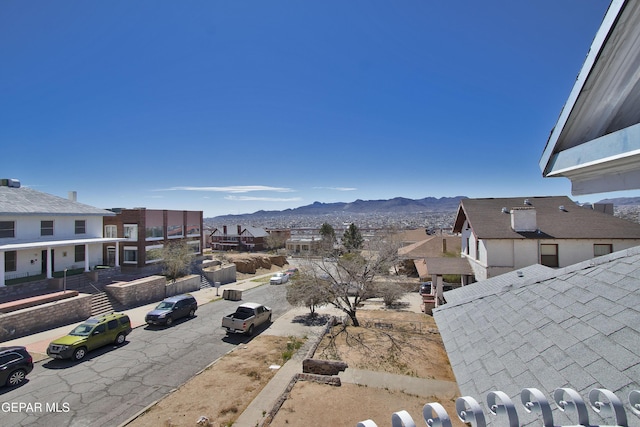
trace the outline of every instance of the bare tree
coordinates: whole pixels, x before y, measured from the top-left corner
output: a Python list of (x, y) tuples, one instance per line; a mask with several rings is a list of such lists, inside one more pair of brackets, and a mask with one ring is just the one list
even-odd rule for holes
[(160, 249), (150, 251), (149, 256), (154, 259), (159, 259), (163, 266), (163, 274), (169, 279), (174, 281), (178, 278), (189, 274), (194, 258), (194, 254), (185, 241), (175, 241), (167, 244)]
[(330, 303), (330, 295), (325, 282), (314, 275), (306, 272), (299, 272), (294, 280), (288, 285), (286, 297), (288, 302), (294, 306), (304, 306), (310, 309), (311, 316), (315, 314), (315, 310), (317, 306), (325, 305)]
[(397, 259), (397, 251), (389, 250), (386, 246), (383, 238), (374, 238), (369, 241), (367, 250), (355, 250), (336, 258), (323, 257), (319, 259), (308, 259), (309, 267), (307, 271), (319, 282), (329, 295), (329, 301), (335, 307), (343, 311), (351, 320), (354, 326), (360, 326), (357, 317), (357, 309), (362, 301), (374, 295), (375, 288), (374, 281), (378, 276), (389, 276), (390, 266), (394, 265)]

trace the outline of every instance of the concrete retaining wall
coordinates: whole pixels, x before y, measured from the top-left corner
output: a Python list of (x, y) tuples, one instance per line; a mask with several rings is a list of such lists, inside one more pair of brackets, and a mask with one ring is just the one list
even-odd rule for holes
[(166, 297), (187, 293), (199, 290), (201, 284), (199, 275), (191, 275), (176, 280), (175, 282), (167, 283), (165, 293)]
[(137, 306), (153, 302), (159, 301), (165, 298), (166, 278), (163, 276), (151, 276), (127, 282), (116, 283), (105, 286), (105, 290), (110, 296), (114, 297), (117, 301), (126, 306)]
[(85, 320), (91, 316), (91, 295), (85, 294), (79, 294), (78, 296), (71, 298), (43, 304), (36, 306), (5, 314), (0, 314), (0, 342), (17, 338), (39, 332), (44, 330), (78, 322)]
[(214, 283), (219, 281), (221, 285), (234, 282), (236, 281), (236, 264), (230, 264), (224, 266), (214, 267), (210, 267), (202, 270), (203, 272), (210, 282)]

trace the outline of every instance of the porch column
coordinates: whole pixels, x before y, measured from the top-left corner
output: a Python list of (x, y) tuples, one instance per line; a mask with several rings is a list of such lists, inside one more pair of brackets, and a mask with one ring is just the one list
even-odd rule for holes
[(119, 267), (120, 266), (119, 261), (119, 243), (117, 240), (115, 243), (115, 267)]
[(84, 265), (85, 270), (83, 271), (88, 272), (90, 271), (89, 264), (89, 244), (85, 244), (84, 247), (85, 256)]
[(46, 278), (49, 279), (53, 278), (52, 273), (52, 256), (51, 247), (47, 247), (46, 249), (47, 253), (46, 272)]
[(0, 287), (4, 287), (5, 285), (5, 251), (1, 250), (0, 251)]

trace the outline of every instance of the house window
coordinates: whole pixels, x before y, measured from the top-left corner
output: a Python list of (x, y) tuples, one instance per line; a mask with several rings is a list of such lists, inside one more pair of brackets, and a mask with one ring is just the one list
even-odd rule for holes
[(200, 235), (200, 229), (199, 225), (187, 225), (187, 233), (186, 231), (187, 236), (196, 236)]
[(594, 244), (594, 257), (596, 257), (609, 254), (613, 252), (613, 249), (612, 244)]
[(475, 259), (478, 260), (479, 260), (480, 247), (479, 240), (476, 240), (475, 243)]
[(168, 238), (179, 238), (183, 237), (184, 234), (182, 225), (169, 225), (167, 228), (167, 234)]
[(17, 271), (17, 251), (8, 251), (4, 253), (5, 261), (5, 270), (6, 272)]
[(76, 245), (74, 249), (75, 257), (75, 262), (84, 262), (85, 260), (85, 245)]
[(54, 228), (53, 230), (54, 225), (54, 221), (50, 221), (49, 220), (45, 221), (41, 221), (41, 236), (53, 236), (54, 234)]
[(468, 237), (466, 238), (465, 253), (467, 255), (469, 255), (470, 245), (470, 239)]
[(157, 262), (162, 260), (162, 251), (163, 245), (155, 245), (151, 246), (147, 246), (145, 249), (145, 261), (146, 263), (150, 263)]
[(84, 220), (76, 220), (75, 223), (75, 234), (85, 234), (86, 232), (86, 221)]
[(162, 226), (155, 226), (153, 227), (147, 227), (146, 230), (146, 238), (149, 239), (161, 239), (164, 237), (163, 228)]
[(132, 264), (136, 264), (138, 260), (138, 251), (137, 247), (124, 247), (123, 250), (123, 258), (124, 258), (123, 262), (125, 263)]
[(195, 240), (193, 241), (189, 241), (188, 243), (188, 247), (190, 251), (190, 252), (198, 254), (201, 252), (200, 249), (200, 242), (199, 240)]
[(543, 265), (550, 267), (559, 267), (558, 254), (558, 244), (540, 244), (540, 252), (541, 256), (540, 263)]
[(107, 238), (117, 238), (117, 226), (115, 225), (106, 225), (105, 228), (104, 237)]
[(138, 225), (136, 224), (124, 224), (124, 237), (129, 240), (135, 241), (138, 240)]
[(13, 221), (0, 221), (0, 238), (11, 238), (15, 237), (15, 222)]

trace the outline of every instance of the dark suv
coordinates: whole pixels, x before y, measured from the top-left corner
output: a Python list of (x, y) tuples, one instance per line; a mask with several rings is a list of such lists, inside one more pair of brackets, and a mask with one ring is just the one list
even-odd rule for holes
[(174, 321), (183, 317), (193, 317), (198, 307), (196, 299), (191, 294), (183, 294), (167, 298), (158, 304), (155, 309), (149, 312), (145, 317), (146, 323), (150, 325), (162, 325), (171, 326)]
[(24, 382), (27, 374), (33, 370), (33, 361), (32, 357), (28, 352), (24, 346), (11, 346), (9, 347), (0, 347), (0, 385), (5, 385), (8, 387), (18, 386)]
[(120, 345), (124, 343), (127, 335), (132, 331), (130, 320), (126, 314), (120, 313), (110, 313), (88, 319), (76, 327), (67, 335), (51, 342), (47, 349), (47, 353), (50, 357), (60, 359), (71, 358), (75, 360), (82, 360), (88, 351), (110, 344)]

